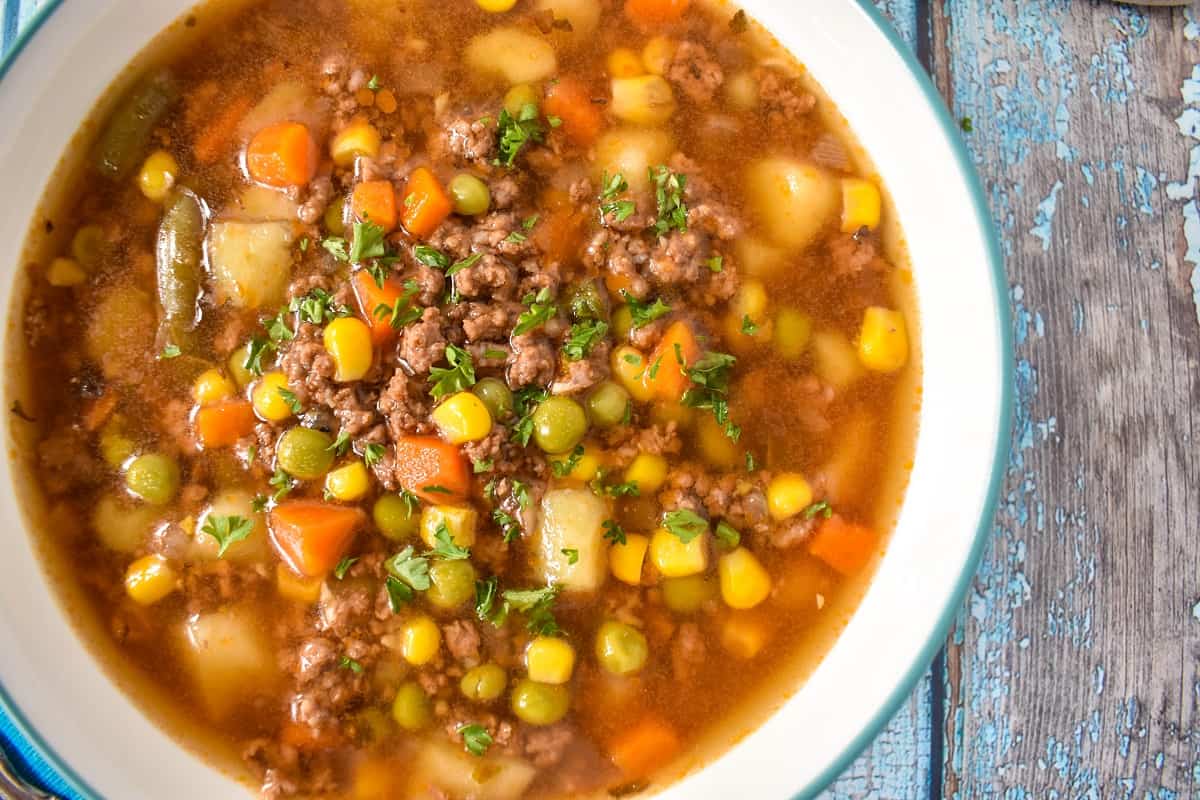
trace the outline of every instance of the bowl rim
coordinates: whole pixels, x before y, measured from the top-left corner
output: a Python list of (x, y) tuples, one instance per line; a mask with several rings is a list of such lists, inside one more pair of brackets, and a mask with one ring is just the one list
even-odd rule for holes
[[(991, 274), (993, 309), (998, 333), (1000, 380), (999, 414), (988, 485), (969, 553), (926, 641), (877, 711), (836, 758), (832, 759), (792, 800), (808, 800), (829, 786), (877, 738), (913, 690), (943, 645), (974, 577), (993, 526), (1010, 443), (1014, 409), (1014, 350), (1011, 313), (1007, 300), (1007, 281), (999, 238), (982, 183), (965, 142), (945, 102), (914, 51), (871, 0), (850, 0), (883, 36), (907, 68), (907, 78), (914, 83), (944, 133), (961, 177), (971, 196), (974, 215), (987, 252), (987, 266)], [(21, 755), (35, 765), (40, 761), (54, 770), (69, 789), (84, 800), (103, 800), (103, 796), (90, 786), (31, 724), (13, 700), (0, 677), (0, 710), (7, 716), (17, 734), (25, 739), (30, 748)], [(1, 81), (64, 0), (51, 0), (35, 11), (13, 40), (8, 51), (0, 60)], [(17, 5), (17, 0), (4, 0), (5, 22)]]

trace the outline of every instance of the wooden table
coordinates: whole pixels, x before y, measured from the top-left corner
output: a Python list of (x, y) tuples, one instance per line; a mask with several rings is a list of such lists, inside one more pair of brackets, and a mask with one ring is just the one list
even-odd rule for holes
[[(946, 647), (905, 706), (869, 749), (825, 794), (835, 798), (1064, 798), (1162, 800), (1200, 796), (1200, 465), (1192, 437), (1200, 417), (1191, 407), (1200, 394), (1200, 200), (1200, 15), (1181, 10), (1140, 11), (1101, 0), (876, 0), (928, 68), (959, 119), (988, 191), (1006, 255), (1017, 347), (1017, 411), (1007, 481), (988, 552)], [(24, 0), (19, 13), (4, 19), (5, 44), (42, 0)], [(819, 6), (833, 0), (785, 0)]]

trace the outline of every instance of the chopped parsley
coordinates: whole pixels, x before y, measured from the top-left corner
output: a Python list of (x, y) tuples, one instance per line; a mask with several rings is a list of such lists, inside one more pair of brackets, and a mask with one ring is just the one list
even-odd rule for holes
[(745, 466), (748, 473), (754, 472), (756, 468), (756, 462), (753, 453), (747, 450), (745, 454)]
[(616, 173), (611, 176), (604, 172), (601, 183), (600, 205), (601, 223), (605, 225), (605, 219), (611, 214), (616, 222), (622, 222), (629, 218), (637, 209), (634, 201), (626, 199), (616, 199), (618, 195), (622, 194), (628, 190), (628, 184), (621, 173)]
[(512, 429), (512, 439), (526, 447), (533, 435), (534, 426), (532, 417), (534, 411), (539, 404), (548, 397), (548, 392), (541, 388), (534, 386), (522, 388), (514, 392), (514, 414), (517, 420)]
[(436, 493), (450, 495), (455, 493), (451, 490), (443, 486), (434, 484), (421, 486), (422, 491), (430, 493)]
[(420, 263), (433, 268), (444, 271), (450, 266), (450, 260), (446, 255), (432, 247), (423, 244), (417, 245), (413, 248), (413, 256)]
[(502, 607), (498, 607), (496, 602), (499, 595), (498, 577), (493, 576), (477, 580), (475, 584), (475, 608), (477, 616), (480, 620), (490, 622), (497, 627), (503, 623), (505, 614), (499, 613), (503, 611)]
[(290, 493), (295, 485), (295, 481), (287, 472), (282, 469), (277, 469), (269, 481), (269, 485), (277, 488), (271, 499), (277, 502)]
[(685, 371), (693, 384), (685, 391), (681, 401), (683, 405), (694, 408), (710, 410), (718, 424), (722, 425), (727, 436), (733, 441), (737, 441), (741, 433), (740, 428), (729, 419), (727, 396), (732, 368), (736, 361), (735, 356), (709, 351)]
[(557, 587), (547, 586), (540, 589), (520, 590), (506, 590), (501, 595), (506, 606), (525, 614), (528, 630), (536, 635), (553, 636), (562, 632), (553, 616), (552, 607), (558, 592)]
[(805, 519), (813, 519), (818, 516), (828, 519), (832, 516), (833, 510), (830, 504), (826, 501), (820, 501), (810, 505), (802, 512)]
[(209, 514), (205, 523), (202, 527), (201, 532), (214, 538), (219, 546), (217, 558), (223, 557), (228, 548), (236, 542), (244, 540), (252, 533), (254, 526), (252, 521), (240, 516), (234, 515), (225, 516)]
[(494, 468), (494, 459), (490, 458), (477, 460), (472, 462), (473, 474), (479, 474), (489, 472)]
[(393, 613), (399, 613), (400, 609), (406, 604), (412, 602), (415, 596), (412, 588), (402, 580), (392, 575), (388, 575), (385, 579), (385, 587), (388, 597), (390, 607)]
[(716, 255), (705, 261), (705, 265), (714, 273), (720, 273), (723, 269), (723, 256), (719, 255)]
[(387, 253), (385, 239), (386, 231), (382, 226), (369, 222), (357, 222), (353, 224), (353, 240), (348, 253), (349, 259), (352, 263), (360, 263), (367, 259), (384, 257)]
[(398, 490), (398, 495), (405, 504), (408, 516), (414, 516), (419, 508), (420, 502), (419, 498), (412, 492), (406, 489), (402, 488)]
[(726, 521), (722, 520), (716, 525), (714, 533), (717, 540), (721, 545), (729, 549), (735, 548), (740, 544), (741, 538), (740, 532)]
[(301, 253), (306, 253), (310, 245), (310, 241), (309, 237), (305, 236), (300, 239), (299, 244), (299, 249)]
[(374, 261), (365, 268), (376, 284), (378, 288), (382, 289), (391, 273), (391, 265), (378, 261)]
[(584, 454), (584, 448), (581, 444), (576, 446), (565, 460), (555, 460), (551, 461), (551, 467), (553, 475), (560, 478), (565, 477), (571, 473), (579, 464)]
[(358, 557), (344, 557), (339, 561), (334, 570), (334, 575), (338, 580), (342, 580), (353, 565), (355, 563), (359, 560)]
[(519, 244), (524, 243), (528, 237), (523, 233), (514, 230), (502, 240), (504, 243)]
[(677, 537), (683, 544), (687, 544), (708, 530), (708, 521), (689, 509), (677, 509), (664, 513), (662, 520), (663, 527), (669, 532)]
[(277, 346), (268, 338), (256, 335), (251, 338), (247, 348), (247, 356), (243, 366), (248, 371), (257, 376), (261, 376), (264, 370), (263, 361), (264, 356), (275, 352)]
[(624, 545), (627, 541), (626, 534), (622, 527), (614, 520), (608, 519), (602, 523), (603, 531), (603, 538), (615, 544)]
[(414, 549), (410, 544), (383, 563), (388, 573), (404, 583), (408, 587), (417, 591), (427, 591), (431, 585), (429, 574), (429, 563), (427, 558), (415, 555)]
[[(306, 295), (292, 299), (288, 307), (288, 311), (297, 314), (299, 321), (319, 325), (325, 324), (336, 318), (349, 316), (351, 312), (347, 307), (338, 305), (332, 296), (326, 291), (318, 287), (314, 287)], [(290, 331), (286, 338), (292, 338)], [(272, 333), (272, 339), (278, 338)]]
[(748, 314), (744, 314), (741, 323), (741, 334), (749, 336), (753, 336), (759, 331), (759, 326), (750, 318)]
[(383, 459), (386, 454), (386, 448), (383, 444), (375, 443), (370, 443), (365, 446), (363, 454), (363, 459), (367, 467), (372, 467)]
[(446, 277), (452, 277), (463, 270), (474, 266), (483, 257), (482, 253), (477, 252), (471, 254), (465, 258), (456, 262), (448, 267), (445, 271)]
[(293, 414), (300, 414), (304, 408), (293, 391), (280, 386), (277, 390), (279, 395), (287, 405)]
[(520, 538), (522, 531), (521, 524), (517, 518), (503, 509), (498, 508), (493, 510), (492, 515), (493, 520), (501, 530), (504, 542), (512, 542)]
[(636, 329), (649, 324), (670, 312), (671, 307), (660, 298), (656, 298), (653, 302), (647, 303), (638, 299), (627, 291), (623, 289), (621, 293), (631, 313), (633, 322), (632, 327)]
[(369, 80), (366, 85), (369, 90), (373, 91), (379, 91), (381, 87), (381, 83), (378, 75), (373, 75)]
[(512, 332), (515, 337), (533, 330), (543, 325), (557, 314), (557, 307), (552, 301), (552, 295), (549, 287), (544, 287), (535, 294), (531, 292), (525, 295), (521, 302), (529, 308), (518, 316), (517, 323)]
[(518, 154), (529, 141), (540, 142), (544, 139), (544, 130), (538, 119), (538, 107), (530, 102), (521, 107), (516, 116), (511, 115), (508, 110), (503, 108), (499, 112), (497, 121), (498, 137), (498, 155), (494, 163), (501, 166), (512, 167)]
[(350, 435), (344, 431), (340, 431), (334, 441), (326, 450), (334, 452), (336, 456), (341, 456), (346, 454), (349, 450), (351, 439)]
[(430, 371), (429, 380), (433, 385), (429, 393), (435, 400), (452, 393), (464, 390), (475, 384), (476, 380), (473, 362), (469, 352), (453, 344), (447, 344), (445, 351), (448, 367), (433, 367)]
[(625, 496), (632, 497), (636, 497), (640, 496), (640, 489), (636, 481), (629, 481), (613, 484), (608, 484), (604, 483), (603, 474), (591, 482), (591, 487), (594, 493), (601, 496), (620, 497)]
[(374, 316), (382, 320), (386, 320), (393, 329), (399, 329), (421, 318), (423, 312), (421, 308), (412, 305), (410, 301), (421, 291), (419, 285), (415, 280), (410, 278), (403, 283), (404, 290), (391, 307), (381, 302), (373, 311)]
[(528, 231), (533, 229), (540, 219), (540, 214), (535, 213), (522, 221), (521, 225), (524, 230)]
[(252, 499), (251, 504), (252, 510), (256, 513), (261, 513), (265, 511), (269, 502), (267, 496), (259, 494)]
[(493, 743), (493, 738), (484, 726), (474, 723), (460, 725), (456, 730), (462, 736), (465, 751), (475, 756), (484, 756), (488, 749)]
[(575, 548), (562, 548), (561, 553), (567, 557), (567, 561), (569, 565), (575, 565), (579, 559), (579, 550)]
[(336, 261), (347, 262), (350, 260), (347, 250), (347, 244), (345, 239), (341, 237), (327, 237), (321, 241), (321, 247), (331, 254)]
[(522, 510), (527, 510), (530, 506), (532, 501), (529, 494), (528, 484), (513, 478), (512, 483), (511, 495), (518, 503)]
[(436, 558), (447, 561), (466, 560), (470, 555), (469, 549), (457, 545), (448, 527), (445, 522), (439, 522), (434, 536), (435, 544), (431, 554)]
[(578, 361), (586, 358), (593, 348), (607, 337), (609, 329), (609, 324), (601, 320), (591, 320), (582, 322), (574, 323), (569, 330), (567, 338), (563, 345), (563, 353), (569, 361)]
[(356, 674), (363, 674), (364, 669), (360, 662), (348, 656), (342, 655), (339, 661), (340, 667), (347, 669)]
[(182, 352), (178, 345), (172, 344), (167, 344), (160, 353), (158, 357), (161, 360), (166, 360), (176, 358), (180, 356)]
[(672, 230), (687, 232), (687, 218), (688, 210), (683, 198), (687, 180), (687, 176), (673, 172), (666, 166), (660, 165), (648, 169), (649, 180), (654, 184), (658, 218), (651, 228), (660, 238)]

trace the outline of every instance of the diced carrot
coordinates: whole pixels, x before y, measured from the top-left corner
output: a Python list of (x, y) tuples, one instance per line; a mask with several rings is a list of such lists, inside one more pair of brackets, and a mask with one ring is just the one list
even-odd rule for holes
[(628, 291), (632, 288), (633, 282), (632, 278), (626, 274), (614, 273), (608, 272), (604, 277), (604, 283), (611, 294), (615, 297), (621, 297), (623, 291)]
[(623, 731), (609, 743), (608, 751), (613, 762), (629, 779), (643, 778), (668, 763), (680, 749), (679, 737), (669, 723), (657, 717), (647, 716)]
[(247, 171), (252, 179), (265, 185), (282, 188), (305, 185), (313, 179), (317, 171), (319, 154), (315, 139), (305, 125), (294, 122), (282, 122), (264, 128), (255, 135), (248, 146), (245, 159)]
[(544, 111), (547, 117), (556, 117), (561, 120), (563, 130), (572, 142), (585, 147), (594, 143), (600, 134), (604, 122), (601, 114), (585, 84), (578, 80), (570, 77), (563, 77), (547, 89), (544, 105)]
[(286, 720), (280, 730), (280, 741), (300, 751), (310, 751), (331, 748), (337, 746), (340, 742), (340, 737), (333, 727), (324, 727), (316, 730), (310, 726), (290, 720)]
[(690, 381), (684, 370), (694, 364), (701, 355), (699, 344), (689, 324), (678, 320), (669, 326), (647, 362), (647, 368), (643, 376), (643, 384), (649, 392), (660, 398), (679, 401), (689, 385)]
[(357, 530), (365, 521), (365, 514), (359, 509), (311, 500), (297, 500), (279, 504), (270, 513), (270, 538), (283, 561), (298, 574), (310, 577), (321, 576), (333, 569), (344, 555)]
[(93, 401), (84, 413), (83, 421), (84, 429), (90, 432), (98, 430), (108, 419), (117, 406), (118, 398), (115, 392), (110, 391)]
[(423, 238), (429, 236), (451, 214), (452, 204), (440, 182), (430, 170), (424, 167), (418, 167), (408, 176), (400, 215), (402, 224), (407, 231), (416, 237)]
[(366, 269), (355, 272), (352, 281), (361, 314), (371, 328), (373, 342), (377, 345), (385, 344), (393, 338), (397, 331), (390, 323), (390, 316), (375, 313), (382, 305), (392, 309), (403, 293), (403, 283), (399, 277), (392, 275), (385, 279), (383, 287), (379, 286), (372, 275)]
[(251, 434), (257, 421), (252, 404), (244, 400), (232, 400), (199, 409), (195, 417), (195, 430), (200, 444), (207, 449), (231, 446), (240, 439)]
[(393, 185), (387, 180), (358, 182), (353, 191), (351, 203), (352, 213), (358, 221), (369, 221), (382, 227), (386, 233), (395, 229), (398, 220), (396, 196)]
[(679, 21), (687, 10), (689, 5), (689, 0), (626, 0), (624, 8), (626, 16), (635, 22), (645, 25), (663, 25)]
[(827, 564), (840, 574), (847, 576), (858, 573), (869, 561), (876, 552), (878, 545), (878, 538), (875, 532), (867, 527), (849, 522), (839, 515), (834, 515), (821, 523), (809, 542), (809, 552)]
[(532, 238), (544, 255), (546, 263), (558, 263), (564, 266), (569, 266), (578, 261), (580, 250), (577, 246), (578, 237), (584, 222), (584, 216), (573, 209), (563, 208), (544, 213), (534, 228)]
[(402, 486), (427, 502), (438, 504), (465, 497), (470, 487), (470, 479), (465, 460), (458, 448), (435, 437), (411, 436), (396, 441), (396, 477)]
[(216, 162), (222, 154), (232, 147), (238, 126), (242, 120), (252, 107), (251, 97), (243, 95), (234, 99), (226, 105), (210, 119), (206, 120), (196, 135), (193, 145), (193, 153), (197, 161), (203, 164), (211, 164)]

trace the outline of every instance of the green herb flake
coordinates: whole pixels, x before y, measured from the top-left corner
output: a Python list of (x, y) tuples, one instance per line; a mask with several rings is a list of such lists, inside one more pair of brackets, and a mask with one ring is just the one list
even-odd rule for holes
[(384, 582), (389, 602), (389, 606), (393, 613), (399, 613), (403, 606), (412, 602), (415, 596), (412, 588), (402, 580), (392, 575), (387, 575)]
[(347, 250), (347, 243), (344, 237), (327, 237), (321, 241), (321, 246), (336, 260), (342, 262), (350, 262), (350, 257)]
[(706, 266), (714, 273), (721, 273), (723, 270), (723, 256), (719, 255), (716, 255), (705, 261)]
[(726, 548), (731, 549), (737, 548), (741, 541), (741, 536), (740, 532), (726, 521), (722, 520), (716, 525), (714, 533), (715, 537), (719, 544)]
[(383, 459), (387, 452), (385, 445), (378, 443), (370, 443), (365, 446), (363, 453), (363, 460), (368, 468), (373, 467)]
[(217, 558), (223, 557), (228, 548), (236, 542), (244, 540), (253, 532), (254, 524), (251, 520), (235, 515), (226, 516), (213, 514), (209, 514), (200, 532), (214, 538), (219, 546)]
[(470, 556), (469, 549), (459, 546), (455, 541), (445, 521), (438, 523), (434, 537), (435, 544), (431, 554), (436, 558), (446, 561), (467, 560)]
[(290, 493), (295, 486), (295, 482), (289, 474), (282, 469), (276, 469), (268, 484), (276, 488), (272, 498), (276, 503)]
[(348, 656), (342, 655), (339, 660), (339, 666), (344, 669), (347, 669), (356, 674), (362, 674), (364, 669), (360, 662)]
[(741, 334), (749, 336), (755, 336), (759, 329), (759, 326), (747, 315), (743, 315), (741, 326)]
[(494, 467), (494, 459), (490, 458), (472, 461), (473, 474), (480, 474), (490, 472)]
[(677, 537), (683, 544), (687, 544), (707, 531), (709, 527), (708, 521), (689, 509), (677, 509), (665, 513), (662, 518), (663, 527), (669, 532)]
[(456, 262), (448, 267), (445, 271), (446, 277), (452, 277), (462, 271), (474, 266), (482, 258), (484, 254), (476, 252), (463, 259)]
[(344, 557), (339, 561), (334, 570), (334, 575), (338, 580), (342, 580), (353, 565), (355, 563), (359, 560), (358, 557)]
[(351, 442), (351, 436), (346, 432), (340, 430), (334, 442), (325, 450), (334, 452), (336, 456), (344, 456), (349, 450)]
[(497, 123), (498, 137), (498, 155), (494, 163), (499, 166), (512, 167), (517, 156), (527, 143), (544, 141), (544, 130), (538, 119), (538, 108), (534, 103), (524, 104), (515, 116), (503, 108), (499, 111)]
[(685, 392), (681, 400), (682, 404), (689, 407), (711, 411), (718, 424), (722, 425), (727, 436), (734, 441), (738, 440), (742, 430), (729, 419), (727, 394), (731, 378), (732, 369), (736, 362), (735, 356), (710, 351), (700, 358), (686, 372), (692, 384)]
[(833, 510), (830, 504), (826, 501), (818, 501), (807, 507), (802, 513), (805, 519), (813, 519), (818, 516), (827, 519), (833, 516)]
[(972, 118), (967, 116), (965, 116), (960, 119), (960, 127), (963, 132), (968, 133), (972, 133), (974, 129)]
[(568, 565), (575, 565), (579, 559), (579, 550), (575, 548), (563, 548), (561, 551), (562, 555), (566, 556)]
[(551, 466), (552, 472), (555, 477), (563, 478), (569, 475), (579, 464), (584, 454), (584, 447), (581, 445), (577, 445), (565, 460), (551, 460)]
[(671, 307), (660, 298), (648, 303), (639, 300), (626, 290), (622, 289), (621, 294), (630, 310), (632, 318), (632, 327), (636, 329), (645, 326), (671, 312)]
[(528, 237), (523, 233), (514, 230), (502, 240), (504, 243), (519, 244), (524, 243)]
[(453, 393), (464, 390), (474, 385), (476, 381), (474, 366), (470, 353), (464, 349), (452, 344), (447, 344), (445, 351), (448, 367), (433, 367), (430, 371), (429, 380), (433, 385), (430, 391), (431, 396), (436, 400)]
[(518, 590), (506, 590), (501, 595), (506, 605), (525, 614), (528, 630), (536, 635), (549, 636), (557, 635), (562, 632), (553, 615), (552, 609), (557, 593), (557, 587), (548, 586), (540, 589)]
[(518, 336), (529, 332), (543, 325), (557, 314), (558, 308), (552, 301), (552, 295), (549, 287), (544, 287), (535, 294), (530, 291), (522, 300), (523, 304), (527, 306), (527, 310), (521, 313), (512, 332), (512, 336)]
[(475, 584), (475, 609), (477, 617), (482, 621), (490, 622), (498, 627), (503, 623), (503, 617), (499, 612), (503, 609), (496, 604), (499, 596), (499, 584), (497, 576), (490, 576), (486, 578), (477, 580)]
[(648, 168), (648, 176), (655, 189), (658, 219), (650, 228), (660, 238), (672, 230), (687, 232), (687, 218), (688, 210), (683, 198), (688, 176), (671, 171), (665, 164)]
[(745, 465), (747, 474), (755, 471), (756, 467), (756, 462), (753, 453), (748, 450), (745, 454)]
[(529, 492), (528, 484), (513, 478), (511, 493), (513, 498), (518, 502), (519, 506), (522, 510), (526, 510), (531, 506), (532, 502)]
[(614, 544), (625, 545), (627, 542), (627, 537), (625, 532), (621, 526), (615, 521), (611, 519), (607, 519), (602, 523), (603, 531), (603, 538)]
[(416, 245), (413, 249), (413, 256), (421, 264), (443, 271), (447, 269), (450, 265), (450, 260), (446, 255), (432, 247), (422, 244)]
[(477, 724), (462, 724), (456, 730), (462, 737), (465, 751), (477, 757), (484, 756), (493, 742), (493, 738), (484, 726)]
[(279, 395), (285, 402), (293, 414), (299, 415), (302, 412), (303, 408), (295, 393), (288, 389), (280, 387), (277, 390)]
[(540, 219), (540, 214), (535, 213), (522, 221), (521, 225), (523, 229), (527, 231), (531, 230), (536, 226)]
[(410, 544), (383, 563), (387, 572), (415, 591), (427, 591), (431, 585), (429, 574), (429, 563), (427, 558), (415, 555), (414, 549)]
[(608, 334), (609, 324), (601, 320), (590, 320), (582, 322), (574, 323), (569, 330), (567, 338), (564, 343), (562, 349), (568, 361), (580, 361), (587, 357), (595, 346), (602, 342)]
[(182, 355), (181, 349), (176, 344), (167, 344), (160, 353), (158, 357), (161, 360), (167, 360), (177, 358)]
[(252, 499), (251, 504), (252, 510), (256, 513), (263, 513), (267, 508), (269, 500), (265, 495), (259, 494)]
[(378, 75), (372, 75), (372, 76), (366, 85), (369, 90), (376, 92), (381, 89), (381, 83)]
[(386, 232), (383, 227), (369, 221), (367, 222), (356, 222), (353, 226), (353, 240), (348, 254), (350, 262), (359, 263), (368, 259), (385, 257), (387, 253), (385, 239)]
[(492, 515), (493, 520), (501, 530), (503, 541), (510, 543), (519, 539), (522, 533), (522, 528), (519, 520), (515, 516), (502, 509), (498, 508), (493, 510)]

